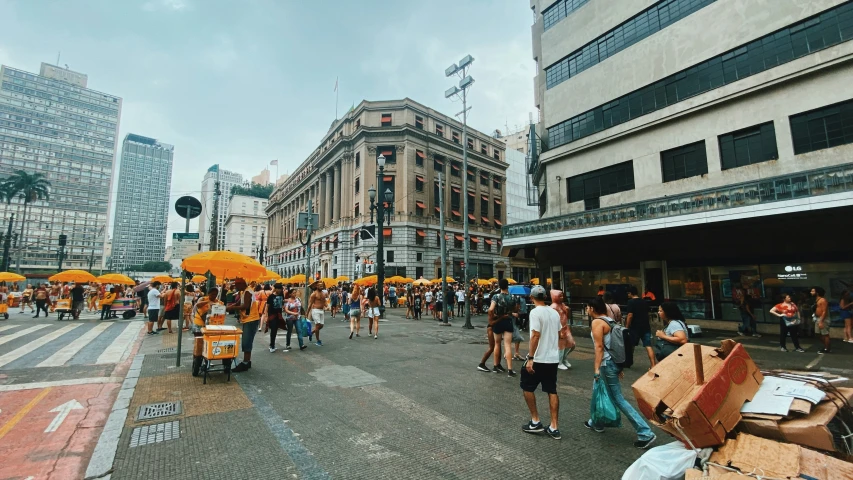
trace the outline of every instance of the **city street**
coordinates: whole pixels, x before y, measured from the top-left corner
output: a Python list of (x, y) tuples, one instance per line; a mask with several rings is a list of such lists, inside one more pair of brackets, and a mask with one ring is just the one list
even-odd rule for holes
[[(560, 373), (562, 440), (522, 433), (519, 427), (529, 419), (516, 379), (474, 369), (484, 350), (484, 316), (474, 318), (475, 330), (461, 329), (461, 320), (448, 327), (400, 318), (404, 310), (390, 310), (376, 340), (366, 335), (348, 340), (348, 327), (338, 319), (329, 319), (321, 335), (325, 346), (283, 352), (284, 336), (279, 335), (276, 352), (268, 353), (268, 336), (257, 335), (252, 369), (226, 382), (223, 373), (213, 373), (206, 385), (189, 375), (190, 337), (184, 336), (181, 368), (175, 368), (176, 335), (141, 336), (143, 322), (58, 322), (16, 317), (0, 324), (0, 453), (6, 460), (0, 468), (0, 479), (67, 479), (110, 474), (112, 479), (187, 478), (400, 478), (520, 478), (532, 475), (548, 478), (617, 478), (642, 452), (630, 446), (635, 437), (629, 425), (600, 435), (583, 428), (591, 397), (592, 351), (587, 329), (575, 326), (578, 348), (571, 354), (572, 370)], [(761, 368), (818, 369), (849, 376), (850, 353), (840, 341), (833, 356), (818, 356), (815, 342), (804, 339), (805, 354), (779, 352), (771, 337), (740, 338)], [(140, 405), (181, 401), (177, 414), (137, 421)], [(641, 373), (646, 359), (637, 354), (635, 367), (626, 372), (623, 390), (631, 402), (630, 385)], [(730, 335), (712, 331), (697, 341), (713, 345)], [(668, 435), (658, 430), (657, 446), (670, 442)], [(538, 394), (540, 412), (547, 412), (544, 395)]]

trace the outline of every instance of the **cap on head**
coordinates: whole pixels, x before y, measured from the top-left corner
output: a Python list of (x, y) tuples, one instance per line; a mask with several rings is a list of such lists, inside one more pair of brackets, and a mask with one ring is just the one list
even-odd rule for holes
[(544, 287), (540, 285), (535, 285), (531, 290), (530, 296), (534, 299), (542, 301), (545, 301), (547, 297), (546, 291)]

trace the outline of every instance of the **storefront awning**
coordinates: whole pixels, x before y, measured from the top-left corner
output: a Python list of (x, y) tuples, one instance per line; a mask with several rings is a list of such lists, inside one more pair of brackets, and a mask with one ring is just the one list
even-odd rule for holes
[(475, 243), (480, 243), (480, 239), (476, 238), (478, 237), (470, 237), (471, 241)]
[(416, 155), (421, 158), (425, 158), (425, 156), (424, 152), (418, 150), (417, 152), (416, 150)]
[(455, 186), (452, 186), (452, 191), (455, 193), (460, 193), (460, 188)]
[(381, 154), (382, 155), (387, 157), (393, 155), (393, 152), (391, 151), (382, 151)]
[(489, 224), (490, 220), (489, 218), (484, 216), (483, 218), (482, 216), (482, 221)]
[(500, 221), (496, 219), (495, 222), (496, 225), (501, 226), (502, 226), (502, 222), (500, 222)]
[(495, 199), (495, 203), (498, 205), (501, 205), (502, 204), (500, 200), (499, 199)]
[(489, 245), (493, 245), (494, 242), (493, 241), (489, 239), (485, 239), (485, 243)]
[(419, 201), (417, 201), (416, 204), (417, 207), (420, 208), (424, 209), (425, 208), (425, 204), (423, 202)]
[(435, 209), (436, 212), (440, 212), (440, 208), (436, 206)]
[(416, 174), (416, 179), (421, 182), (425, 182), (424, 177), (417, 175)]
[(472, 214), (468, 214), (468, 216), (469, 220), (474, 221), (476, 221), (476, 217)]
[(487, 201), (489, 200), (488, 196), (484, 195), (481, 196), (482, 200), (489, 202)]
[(393, 176), (384, 176), (383, 181), (388, 182), (393, 182), (394, 178)]
[(464, 239), (465, 238), (461, 235), (457, 235), (459, 234), (455, 235), (454, 234), (454, 238), (459, 241), (463, 241)]
[(458, 212), (460, 211), (452, 210), (452, 214), (455, 216), (460, 216), (462, 215)]
[(426, 236), (426, 232), (423, 230), (419, 230), (421, 229), (417, 230), (416, 231), (417, 236), (421, 237), (425, 237)]
[(455, 164), (451, 164), (453, 170), (458, 171), (460, 170), (460, 167)]

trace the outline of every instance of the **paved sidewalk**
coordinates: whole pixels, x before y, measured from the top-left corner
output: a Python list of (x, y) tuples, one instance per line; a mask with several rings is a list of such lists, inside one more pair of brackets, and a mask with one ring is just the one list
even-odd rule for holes
[[(516, 378), (476, 371), (475, 367), (485, 348), (485, 316), (474, 317), (475, 330), (461, 329), (462, 321), (454, 321), (452, 327), (441, 327), (431, 320), (414, 321), (401, 318), (405, 310), (391, 310), (380, 326), (379, 339), (368, 338), (365, 326), (358, 338), (348, 340), (348, 325), (329, 317), (322, 332), (323, 348), (311, 344), (306, 351), (267, 352), (269, 336), (257, 334), (252, 369), (225, 382), (224, 373), (213, 374), (207, 385), (190, 375), (190, 338), (185, 336), (181, 367), (175, 367), (176, 334), (146, 337), (139, 353), (143, 355), (139, 379), (125, 419), (114, 464), (112, 479), (329, 478), (578, 478), (617, 478), (642, 452), (633, 448), (634, 433), (629, 424), (599, 435), (582, 427), (590, 406), (593, 351), (587, 328), (575, 328), (578, 347), (571, 355), (572, 370), (559, 373), (561, 442), (542, 435), (526, 435), (519, 429), (529, 418)], [(783, 353), (770, 345), (771, 338), (741, 338), (761, 368), (803, 368), (817, 356), (815, 344), (807, 354)], [(147, 421), (135, 421), (139, 405), (181, 400), (182, 413)], [(641, 375), (647, 360), (638, 354), (635, 367), (627, 371), (622, 389), (632, 404), (631, 384)], [(838, 345), (838, 354), (822, 360), (821, 366), (844, 371), (853, 351), (843, 353)], [(723, 332), (707, 332), (701, 343), (718, 344)], [(548, 421), (546, 396), (537, 394), (542, 419)], [(672, 441), (665, 433), (658, 431), (658, 446)], [(148, 435), (134, 435), (134, 429), (146, 427)], [(283, 347), (284, 335), (278, 335), (278, 348)]]

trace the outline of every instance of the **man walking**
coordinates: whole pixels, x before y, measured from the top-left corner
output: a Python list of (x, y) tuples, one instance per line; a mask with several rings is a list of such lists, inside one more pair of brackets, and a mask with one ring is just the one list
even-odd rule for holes
[(650, 369), (656, 365), (655, 356), (651, 341), (651, 330), (649, 320), (649, 308), (645, 299), (638, 296), (638, 291), (636, 287), (632, 286), (628, 289), (628, 294), (629, 300), (626, 307), (627, 313), (625, 326), (631, 330), (632, 337), (641, 341), (647, 352), (650, 362)]
[(311, 285), (313, 292), (310, 296), (308, 305), (312, 321), (314, 325), (313, 335), (316, 337), (316, 346), (323, 346), (319, 336), (319, 331), (324, 327), (324, 318), (325, 296), (322, 291), (322, 282), (318, 281)]
[[(535, 306), (530, 315), (530, 341), (528, 358), (521, 372), (520, 385), (531, 416), (530, 422), (522, 427), (523, 431), (529, 433), (538, 433), (544, 430), (548, 435), (557, 440), (562, 439), (558, 427), (559, 399), (556, 386), (559, 357), (559, 342), (561, 326), (560, 315), (556, 310), (545, 306), (546, 292), (542, 286), (538, 285), (532, 288), (530, 296)], [(550, 424), (546, 430), (540, 421), (534, 392), (540, 384), (543, 392), (547, 393), (549, 398)]]
[(72, 304), (72, 316), (74, 320), (78, 320), (81, 313), (84, 307), (85, 301), (85, 291), (83, 286), (78, 281), (70, 291), (71, 300)]
[[(234, 297), (234, 303), (226, 306), (226, 312), (236, 312), (242, 327), (241, 349), (244, 354), (244, 360), (232, 370), (235, 372), (244, 372), (251, 368), (251, 362), (254, 339), (259, 327), (260, 319), (259, 302), (254, 302), (252, 293), (248, 287), (245, 279), (239, 277), (233, 281), (238, 293)], [(149, 312), (152, 307), (150, 296), (149, 299)]]
[(464, 287), (459, 287), (455, 294), (456, 294), (457, 308), (457, 316), (462, 317), (464, 313), (465, 303), (465, 294)]
[(151, 283), (147, 296), (148, 310), (147, 308), (148, 318), (147, 329), (148, 335), (153, 335), (159, 333), (153, 328), (157, 323), (159, 318), (160, 300), (162, 295), (159, 290), (161, 283), (158, 281)]
[(825, 297), (825, 290), (821, 287), (815, 287), (811, 290), (811, 294), (815, 299), (815, 309), (813, 314), (815, 325), (815, 332), (819, 337), (825, 347), (817, 352), (820, 354), (826, 354), (831, 353), (830, 337), (829, 314), (828, 303)]

